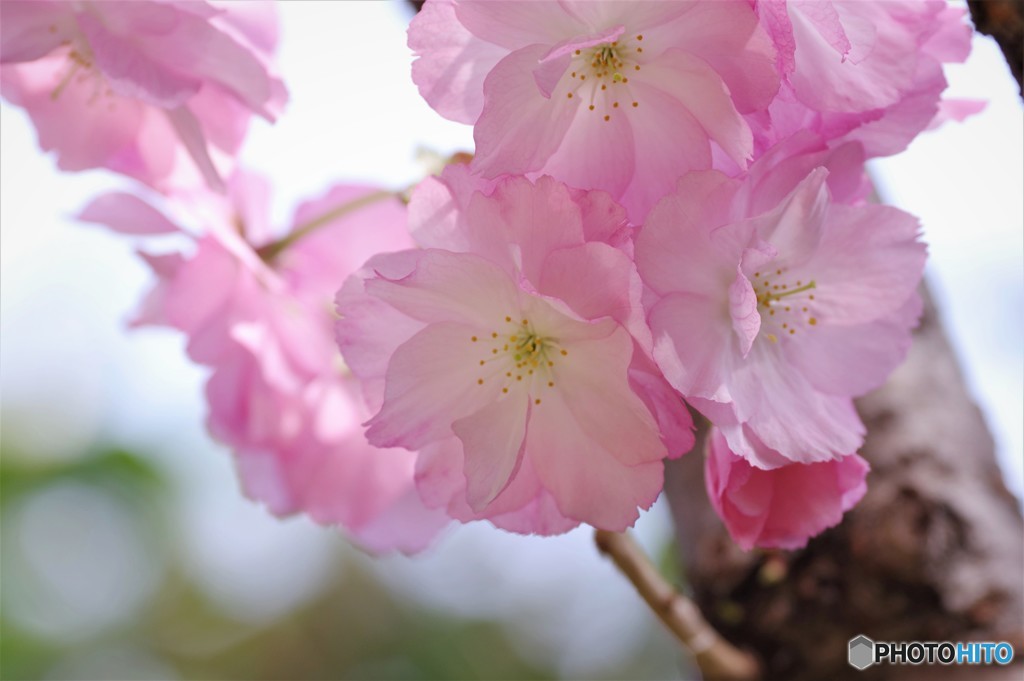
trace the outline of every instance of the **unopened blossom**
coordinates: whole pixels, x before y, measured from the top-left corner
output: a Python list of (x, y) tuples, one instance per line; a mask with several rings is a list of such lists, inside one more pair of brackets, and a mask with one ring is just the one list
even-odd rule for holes
[(868, 2), (861, 0), (756, 0), (755, 10), (778, 51), (777, 65), (783, 85), (768, 111), (749, 116), (759, 151), (801, 130), (812, 130), (828, 140), (857, 141), (864, 145), (867, 157), (891, 155), (903, 150), (916, 135), (937, 120), (957, 120), (980, 110), (982, 103), (939, 99), (947, 85), (941, 65), (964, 61), (969, 53), (972, 31), (965, 19), (966, 9), (942, 1)]
[(770, 470), (757, 468), (730, 450), (726, 439), (718, 429), (713, 428), (709, 434), (705, 463), (705, 481), (709, 500), (736, 543), (746, 551), (755, 547), (795, 549), (805, 546), (809, 538), (839, 523), (844, 513), (860, 501), (866, 491), (865, 479), (869, 469), (867, 462), (855, 453), (839, 459), (806, 464), (794, 463)]
[[(367, 549), (415, 551), (424, 547), (447, 520), (443, 513), (425, 508), (414, 486), (415, 454), (403, 449), (381, 449), (368, 444), (362, 423), (370, 416), (358, 385), (344, 365), (333, 340), (332, 297), (343, 279), (371, 254), (410, 246), (403, 207), (397, 200), (365, 187), (336, 186), (319, 198), (298, 206), (292, 231), (275, 235), (267, 224), (268, 184), (256, 176), (237, 174), (229, 181), (229, 200), (208, 195), (205, 230), (189, 253), (143, 254), (159, 281), (143, 303), (135, 323), (174, 327), (187, 335), (189, 358), (211, 370), (206, 386), (209, 431), (233, 450), (245, 493), (263, 503), (275, 514), (305, 513), (318, 522), (342, 526)], [(133, 195), (113, 194), (99, 197), (83, 211), (82, 220), (104, 224), (118, 232), (139, 235), (188, 234), (156, 209)], [(323, 225), (280, 249), (293, 230), (330, 215)], [(195, 196), (187, 207), (197, 209)]]
[(535, 184), (523, 178), (508, 178), (479, 193), (464, 169), (450, 170), (442, 180), (428, 180), (415, 194), (410, 211), (412, 233), (424, 248), (375, 257), (338, 292), (338, 341), (348, 364), (363, 381), (378, 411), (369, 422), (368, 440), (375, 445), (421, 450), (417, 474), (423, 498), (462, 520), (484, 518), (515, 532), (550, 534), (562, 532), (582, 522), (617, 531), (629, 526), (661, 491), (664, 457), (681, 455), (692, 446), (691, 423), (682, 401), (658, 374), (647, 354), (650, 342), (642, 317), (640, 281), (628, 254), (616, 247), (627, 230), (624, 211), (601, 192), (576, 192), (545, 176)]
[(605, 190), (624, 205), (634, 221), (641, 221), (649, 207), (672, 187), (676, 178), (688, 170), (709, 168), (719, 155), (737, 168), (745, 168), (754, 151), (753, 135), (742, 115), (766, 108), (778, 88), (774, 46), (761, 28), (749, 2), (728, 0), (500, 2), (473, 0), (428, 0), (409, 28), (409, 45), (419, 57), (413, 64), (413, 78), (426, 100), (443, 116), (474, 125), (476, 155), (473, 166), (489, 180), (505, 174), (549, 174), (575, 187)]
[(828, 171), (818, 167), (797, 184), (799, 169), (782, 166), (769, 175), (751, 172), (751, 178), (762, 177), (759, 185), (733, 180), (713, 171), (689, 174), (680, 181), (676, 191), (657, 204), (636, 240), (636, 263), (650, 293), (649, 321), (654, 338), (654, 356), (669, 382), (721, 429), (731, 449), (759, 468), (773, 468), (792, 462), (809, 463), (837, 459), (859, 449), (864, 430), (850, 400), (881, 384), (906, 353), (921, 305), (915, 290), (922, 273), (926, 250), (918, 238), (918, 220), (896, 209), (875, 205), (848, 206), (832, 202), (826, 182)]
[(60, 169), (72, 171), (102, 168), (125, 174), (163, 191), (204, 181), (214, 189), (222, 189), (222, 172), (229, 170), (253, 113), (273, 122), (288, 96), (269, 63), (277, 40), (276, 15), (270, 3), (230, 3), (216, 7), (205, 2), (99, 1), (4, 0), (0, 27), (0, 87), (4, 98), (26, 110), (36, 128), (42, 149), (55, 151)]

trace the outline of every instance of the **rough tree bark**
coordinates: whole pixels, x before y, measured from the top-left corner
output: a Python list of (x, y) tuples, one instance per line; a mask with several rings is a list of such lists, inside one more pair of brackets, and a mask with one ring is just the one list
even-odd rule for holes
[[(702, 458), (695, 453), (670, 464), (665, 487), (676, 523), (686, 579), (706, 617), (732, 644), (753, 650), (762, 658), (766, 679), (1021, 679), (1024, 641), (1024, 526), (1017, 499), (1006, 489), (995, 459), (993, 442), (978, 408), (972, 402), (933, 305), (926, 295), (925, 312), (908, 358), (883, 387), (857, 402), (869, 433), (861, 453), (872, 465), (867, 496), (841, 523), (796, 552), (742, 552), (731, 540), (708, 504), (703, 481)], [(861, 673), (846, 664), (847, 642), (859, 633), (883, 641), (1006, 640), (1015, 645), (1015, 663), (1009, 667), (874, 666)]]

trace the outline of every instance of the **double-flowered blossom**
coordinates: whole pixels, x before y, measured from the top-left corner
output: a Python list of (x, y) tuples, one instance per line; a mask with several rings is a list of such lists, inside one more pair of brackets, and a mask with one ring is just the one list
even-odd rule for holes
[(546, 176), (536, 182), (514, 177), (494, 183), (475, 181), (462, 166), (450, 166), (441, 180), (428, 180), (417, 190), (410, 207), (411, 231), (422, 249), (374, 257), (338, 293), (338, 341), (348, 364), (367, 386), (376, 414), (369, 422), (368, 439), (374, 445), (422, 450), (417, 472), (423, 497), (461, 520), (484, 518), (514, 531), (553, 534), (583, 522), (611, 530), (624, 530), (658, 497), (662, 484), (662, 459), (689, 451), (693, 442), (688, 412), (649, 359), (650, 338), (643, 320), (640, 281), (628, 253), (629, 231), (623, 210), (604, 193), (574, 191)]
[(276, 15), (270, 3), (226, 3), (222, 8), (205, 2), (5, 0), (0, 8), (0, 85), (4, 98), (25, 108), (37, 130), (41, 148), (56, 151), (59, 167), (70, 172), (100, 167), (125, 174), (163, 191), (204, 181), (215, 189), (223, 189), (222, 171), (229, 169), (254, 113), (273, 121), (288, 98), (283, 85), (273, 73), (269, 62), (277, 41)]
[(850, 400), (879, 385), (904, 357), (921, 305), (915, 290), (923, 269), (926, 248), (918, 241), (918, 221), (897, 209), (874, 205), (845, 206), (831, 201), (825, 168), (814, 169), (804, 179), (799, 164), (791, 169), (784, 165), (767, 174), (755, 172), (741, 182), (711, 170), (682, 177), (676, 190), (653, 209), (636, 242), (636, 262), (653, 301), (649, 315), (656, 361), (672, 385), (719, 427), (732, 450), (757, 467), (768, 469), (794, 462), (809, 463), (839, 459), (856, 451), (862, 443), (863, 427)]
[[(340, 283), (371, 254), (410, 246), (403, 208), (396, 198), (363, 187), (339, 186), (297, 209), (293, 231), (319, 221), (319, 226), (281, 249), (283, 235), (273, 235), (267, 225), (268, 184), (255, 176), (235, 174), (228, 186), (230, 200), (217, 196), (191, 197), (188, 209), (203, 209), (205, 233), (196, 239), (193, 253), (143, 254), (160, 280), (141, 308), (136, 323), (170, 326), (187, 334), (189, 358), (212, 369), (206, 388), (211, 434), (232, 448), (246, 493), (280, 515), (304, 512), (320, 523), (341, 525), (367, 549), (415, 551), (424, 547), (447, 520), (443, 513), (424, 508), (414, 487), (415, 454), (402, 449), (379, 449), (367, 443), (361, 423), (370, 417), (356, 381), (343, 364), (333, 340), (332, 298)], [(99, 197), (82, 212), (81, 219), (106, 225), (122, 233), (152, 235), (185, 233), (155, 208), (130, 194), (112, 194)]]
[(809, 538), (839, 523), (843, 514), (857, 503), (866, 492), (865, 479), (870, 466), (855, 453), (840, 459), (806, 464), (794, 463), (769, 470), (757, 468), (730, 450), (725, 438), (717, 428), (713, 428), (708, 437), (705, 465), (705, 480), (709, 499), (735, 541), (742, 549), (749, 550), (755, 547), (793, 549), (803, 547)]
[(592, 1), (545, 2), (541, 1), (428, 0), (409, 29), (409, 44), (417, 55), (412, 76), (426, 100), (443, 116), (475, 125), (476, 155), (473, 166), (488, 179), (507, 174), (549, 174), (575, 187), (606, 190), (623, 204), (635, 222), (688, 170), (710, 168), (717, 158), (733, 168), (745, 169), (754, 152), (754, 138), (743, 115), (766, 109), (779, 87), (774, 48), (747, 0)]
[(942, 64), (965, 61), (970, 48), (971, 28), (964, 20), (966, 9), (941, 0), (908, 0), (900, 2), (853, 0), (755, 0), (755, 10), (778, 51), (777, 65), (783, 86), (767, 111), (750, 116), (759, 151), (801, 130), (813, 130), (827, 140), (857, 141), (863, 144), (868, 157), (891, 155), (903, 150), (916, 135), (933, 123), (948, 119), (960, 119), (981, 109), (981, 102), (939, 100), (946, 85)]

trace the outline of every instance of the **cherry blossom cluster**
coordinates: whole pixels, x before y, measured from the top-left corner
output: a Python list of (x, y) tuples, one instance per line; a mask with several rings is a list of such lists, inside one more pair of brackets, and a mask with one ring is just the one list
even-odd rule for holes
[(272, 62), (277, 32), (271, 5), (191, 2), (4, 2), (0, 43), (0, 82), (5, 99), (25, 108), (62, 169), (106, 168), (148, 185), (153, 201), (122, 191), (97, 197), (79, 217), (147, 242), (174, 242), (170, 252), (141, 252), (158, 280), (134, 321), (177, 328), (188, 337), (188, 357), (208, 368), (209, 430), (233, 450), (245, 492), (277, 514), (306, 513), (318, 522), (340, 526), (369, 550), (421, 550), (448, 521), (486, 520), (512, 532), (551, 535), (585, 524), (617, 532), (631, 526), (662, 492), (665, 461), (694, 450), (694, 415), (711, 422), (703, 453), (708, 497), (739, 546), (796, 548), (840, 519), (866, 491), (867, 463), (856, 454), (866, 435), (852, 400), (880, 385), (905, 356), (922, 305), (916, 292), (926, 257), (915, 217), (869, 201), (866, 160), (899, 152), (927, 128), (977, 111), (975, 102), (942, 101), (944, 63), (964, 60), (971, 40), (963, 11), (940, 0), (561, 0), (428, 0), (409, 28), (413, 82), (439, 115), (473, 126), (475, 150), (404, 194), (342, 184), (298, 207), (291, 228), (268, 225), (269, 180), (241, 169), (235, 159), (252, 114), (274, 120), (287, 96)]

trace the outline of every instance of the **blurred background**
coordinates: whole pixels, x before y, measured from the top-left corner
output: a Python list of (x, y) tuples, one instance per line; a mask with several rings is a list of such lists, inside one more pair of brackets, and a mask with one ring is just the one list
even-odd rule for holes
[[(182, 337), (167, 330), (125, 331), (124, 322), (151, 281), (128, 241), (69, 219), (96, 193), (124, 185), (104, 171), (62, 176), (39, 150), (26, 115), (5, 103), (0, 109), (0, 595), (0, 675), (4, 679), (415, 679), (693, 678), (688, 661), (611, 565), (597, 555), (587, 529), (548, 539), (514, 536), (482, 524), (452, 528), (421, 556), (372, 558), (349, 546), (340, 534), (300, 518), (280, 521), (240, 495), (229, 453), (205, 434), (202, 370), (185, 360)], [(993, 430), (1008, 486), (1021, 496), (1024, 387), (1024, 206), (1024, 128), (1017, 89), (994, 42), (977, 36), (970, 62), (949, 69), (950, 96), (989, 100), (981, 115), (921, 136), (903, 155), (875, 163), (872, 169), (884, 200), (921, 217), (932, 254), (927, 276), (973, 393)], [(282, 3), (280, 67), (292, 94), (288, 111), (276, 126), (255, 123), (242, 158), (276, 180), (275, 223), (285, 225), (295, 203), (345, 179), (400, 188), (422, 177), (421, 148), (445, 154), (473, 148), (470, 128), (440, 119), (419, 97), (410, 79), (405, 29), (413, 11), (404, 3), (288, 3)], [(668, 574), (677, 574), (668, 512), (660, 501), (637, 523), (637, 536)]]

